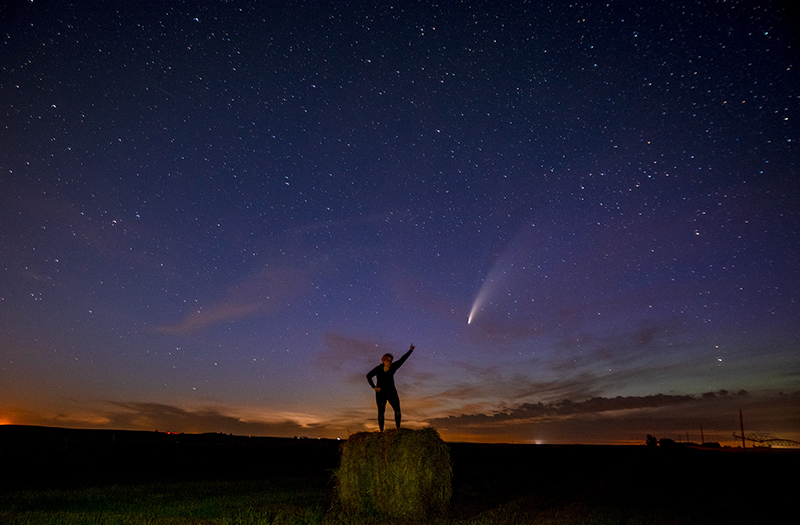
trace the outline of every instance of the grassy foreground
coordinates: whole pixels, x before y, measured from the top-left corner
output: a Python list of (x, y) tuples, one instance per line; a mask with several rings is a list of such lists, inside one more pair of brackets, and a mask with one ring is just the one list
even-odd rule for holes
[[(0, 479), (0, 524), (248, 524), (348, 524), (415, 523), (346, 514), (337, 500), (334, 471), (338, 464), (338, 444), (309, 440), (274, 440), (231, 437), (129, 435), (117, 433), (113, 436), (95, 435), (53, 439), (0, 439), (0, 451), (5, 462)], [(665, 451), (634, 447), (450, 444), (454, 489), (448, 513), (423, 521), (434, 525), (481, 524), (690, 524), (749, 525), (782, 523), (792, 514), (795, 486), (782, 480), (800, 467), (800, 451), (737, 452), (686, 450)]]
[(325, 486), (320, 486), (319, 480), (253, 481), (149, 482), (130, 485), (91, 486), (87, 487), (20, 491), (0, 495), (0, 523), (19, 524), (128, 524), (133, 525), (156, 524), (278, 524), (323, 523), (329, 506), (328, 494)]
[[(0, 494), (0, 524), (127, 524), (132, 525), (169, 524), (173, 525), (206, 524), (256, 525), (267, 524), (353, 524), (408, 523), (346, 514), (336, 504), (332, 479), (322, 476), (256, 480), (140, 482), (128, 484), (93, 485), (74, 487), (13, 490)], [(777, 507), (763, 513), (752, 506), (729, 506), (731, 500), (716, 501), (693, 497), (676, 499), (674, 494), (650, 497), (635, 493), (620, 494), (602, 478), (595, 481), (583, 480), (566, 485), (560, 480), (550, 487), (521, 486), (510, 493), (500, 487), (502, 481), (496, 478), (484, 478), (482, 482), (473, 478), (456, 485), (453, 507), (449, 515), (423, 522), (442, 525), (449, 524), (627, 524), (743, 524), (774, 523)]]
[[(0, 495), (0, 523), (17, 524), (126, 524), (130, 525), (161, 524), (181, 525), (196, 524), (232, 524), (240, 525), (405, 523), (409, 522), (348, 515), (336, 507), (329, 485), (310, 479), (306, 480), (143, 483), (66, 489), (26, 490)], [(728, 521), (696, 521), (697, 514), (655, 516), (648, 512), (617, 508), (579, 497), (528, 494), (473, 515), (454, 509), (449, 517), (424, 520), (426, 524), (563, 524), (586, 523), (606, 524), (621, 523), (732, 523)]]

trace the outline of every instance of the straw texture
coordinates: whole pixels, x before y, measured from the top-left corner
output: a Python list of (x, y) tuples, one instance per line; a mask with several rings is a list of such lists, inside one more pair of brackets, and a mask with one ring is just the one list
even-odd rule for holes
[(429, 427), (421, 430), (405, 429), (389, 430), (385, 432), (362, 432), (351, 435), (341, 448), (341, 461), (336, 473), (338, 495), (344, 511), (362, 514), (376, 514), (393, 518), (417, 519), (446, 512), (452, 493), (452, 469), (448, 448), (435, 429)]

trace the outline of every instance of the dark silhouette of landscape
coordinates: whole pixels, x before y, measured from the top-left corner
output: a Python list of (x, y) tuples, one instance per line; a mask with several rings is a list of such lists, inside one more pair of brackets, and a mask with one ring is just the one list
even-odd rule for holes
[[(800, 464), (800, 450), (741, 449), (646, 446), (644, 435), (641, 446), (539, 445), (448, 443), (453, 469), (452, 517), (464, 520), (507, 504), (536, 506), (537, 511), (579, 505), (607, 509), (624, 522), (627, 515), (658, 516), (669, 522), (684, 522), (680, 516), (693, 516), (711, 523), (771, 523), (788, 514), (793, 488), (785, 479), (787, 472), (796, 472)], [(0, 495), (24, 489), (73, 488), (123, 483), (279, 479), (291, 479), (323, 491), (332, 492), (331, 475), (338, 464), (341, 441), (328, 439), (248, 437), (214, 433), (198, 434), (110, 430), (82, 430), (8, 425), (0, 427), (0, 452), (4, 460)]]

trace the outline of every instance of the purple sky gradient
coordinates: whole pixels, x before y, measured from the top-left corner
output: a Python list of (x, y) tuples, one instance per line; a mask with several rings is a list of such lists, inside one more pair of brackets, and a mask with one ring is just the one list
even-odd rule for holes
[(375, 402), (364, 375), (389, 351), (399, 356), (413, 343), (418, 348), (396, 376), (407, 426), (433, 425), (449, 440), (557, 443), (643, 443), (646, 435), (698, 440), (701, 424), (706, 440), (734, 444), (742, 409), (748, 433), (800, 440), (800, 189), (797, 122), (800, 105), (797, 16), (783, 2), (700, 4), (626, 2), (403, 4), (288, 2), (166, 2), (155, 6), (129, 2), (59, 3), (13, 1), (0, 12), (3, 44), (0, 68), (0, 423), (283, 436), (337, 437), (377, 428)]

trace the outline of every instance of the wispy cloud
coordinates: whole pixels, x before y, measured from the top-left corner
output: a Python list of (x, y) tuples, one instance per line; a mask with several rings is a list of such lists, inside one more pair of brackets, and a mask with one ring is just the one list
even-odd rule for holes
[(321, 364), (336, 369), (343, 368), (345, 362), (355, 360), (363, 361), (366, 366), (371, 363), (379, 363), (381, 354), (393, 351), (389, 345), (378, 341), (355, 338), (332, 332), (328, 332), (322, 337), (323, 349), (316, 357)]
[(268, 314), (273, 312), (306, 293), (310, 288), (314, 272), (311, 266), (301, 267), (280, 266), (276, 267), (269, 266), (253, 274), (244, 281), (230, 288), (224, 298), (207, 306), (201, 306), (187, 314), (177, 323), (160, 327), (158, 331), (166, 334), (179, 335), (187, 335), (221, 323), (243, 318), (260, 313)]
[(654, 396), (605, 398), (599, 397), (580, 402), (575, 402), (568, 400), (545, 404), (541, 403), (524, 403), (511, 409), (490, 414), (461, 415), (444, 418), (434, 419), (433, 424), (441, 423), (445, 425), (449, 422), (462, 422), (468, 424), (478, 422), (486, 423), (514, 421), (601, 413), (622, 410), (629, 410), (665, 406), (698, 401), (694, 396), (675, 396), (660, 394)]
[(242, 435), (264, 435), (283, 436), (309, 433), (309, 426), (288, 418), (274, 421), (243, 420), (218, 408), (209, 408), (190, 410), (173, 405), (139, 402), (109, 402), (113, 409), (106, 412), (108, 423), (104, 426), (112, 428), (169, 431), (193, 433), (208, 432), (221, 432)]
[[(546, 403), (521, 403), (499, 410), (489, 410), (477, 404), (463, 403), (461, 412), (450, 416), (426, 418), (423, 414), (440, 411), (437, 398), (404, 398), (405, 421), (411, 425), (433, 425), (449, 441), (642, 444), (647, 434), (679, 440), (699, 441), (701, 425), (705, 440), (737, 446), (733, 433), (739, 433), (738, 411), (743, 410), (746, 434), (800, 440), (800, 393), (728, 391), (722, 390), (691, 395), (658, 394), (643, 396), (594, 397), (580, 401), (567, 399)], [(171, 404), (131, 401), (108, 401), (94, 408), (76, 413), (65, 410), (51, 413), (0, 407), (7, 418), (3, 423), (70, 427), (169, 431), (190, 433), (219, 432), (241, 435), (277, 436), (344, 437), (353, 432), (374, 428), (374, 408), (367, 403), (363, 408), (346, 408), (331, 414), (246, 411), (216, 406), (192, 409)]]
[(722, 390), (693, 395), (675, 395), (659, 394), (644, 396), (595, 397), (581, 401), (562, 400), (550, 403), (523, 403), (504, 410), (480, 413), (465, 413), (446, 417), (432, 418), (428, 422), (439, 429), (449, 439), (463, 439), (480, 441), (507, 440), (530, 442), (603, 443), (643, 442), (647, 433), (684, 441), (687, 433), (693, 434), (690, 440), (700, 441), (700, 427), (704, 426), (705, 440), (736, 444), (732, 434), (739, 431), (738, 410), (743, 410), (746, 415), (746, 433), (777, 435), (790, 439), (800, 439), (800, 428), (797, 423), (800, 412), (800, 392), (789, 394), (772, 393), (755, 395), (745, 391), (731, 392)]

